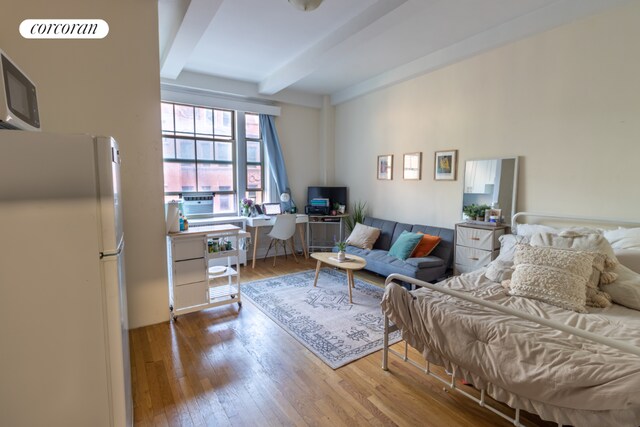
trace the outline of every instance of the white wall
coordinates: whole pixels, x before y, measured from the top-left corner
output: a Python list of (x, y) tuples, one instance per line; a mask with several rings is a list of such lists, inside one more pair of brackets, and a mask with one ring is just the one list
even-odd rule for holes
[[(45, 131), (64, 133), (89, 133), (115, 136), (120, 144), (122, 159), (122, 175), (127, 278), (130, 328), (168, 320), (168, 306), (164, 215), (160, 128), (160, 98), (158, 57), (157, 0), (122, 0), (100, 1), (74, 0), (30, 0), (13, 2), (0, 19), (0, 46), (38, 85), (42, 126)], [(19, 22), (28, 18), (103, 18), (110, 26), (109, 36), (101, 40), (25, 40), (18, 33)]]
[(323, 171), (321, 158), (322, 154), (320, 140), (320, 109), (304, 107), (287, 104), (281, 104), (282, 112), (276, 119), (276, 124), (290, 185), (295, 202), (300, 212), (304, 213), (307, 196), (307, 187), (320, 184)]
[[(402, 221), (451, 227), (460, 216), (465, 159), (521, 156), (518, 210), (524, 210), (633, 219), (638, 219), (640, 170), (637, 166), (640, 156), (640, 3), (635, 3), (532, 37), (337, 106), (336, 111), (336, 183), (350, 186), (351, 201), (362, 200), (368, 202), (370, 215)], [(456, 182), (433, 181), (434, 150), (459, 149), (459, 174)], [(415, 151), (423, 151), (423, 179), (419, 181), (402, 181), (402, 154)], [(376, 159), (379, 154), (394, 154), (394, 180), (378, 181), (375, 174)]]

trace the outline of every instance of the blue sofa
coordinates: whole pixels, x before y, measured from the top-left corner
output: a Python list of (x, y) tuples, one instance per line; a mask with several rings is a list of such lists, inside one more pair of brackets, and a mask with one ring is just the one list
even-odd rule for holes
[[(360, 256), (368, 262), (365, 269), (384, 276), (394, 273), (400, 273), (424, 281), (430, 282), (439, 280), (447, 276), (447, 271), (452, 267), (454, 244), (454, 230), (443, 228), (408, 224), (368, 217), (364, 219), (363, 224), (380, 229), (381, 233), (371, 251), (347, 245), (346, 253)], [(429, 256), (421, 258), (409, 258), (405, 261), (388, 255), (388, 251), (399, 236), (405, 230), (411, 232), (420, 232), (441, 237), (441, 241)]]

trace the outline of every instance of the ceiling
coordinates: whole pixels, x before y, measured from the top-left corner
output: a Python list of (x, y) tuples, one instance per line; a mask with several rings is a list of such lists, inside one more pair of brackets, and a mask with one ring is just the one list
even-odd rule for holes
[(212, 77), (217, 82), (239, 81), (254, 85), (257, 94), (266, 98), (291, 91), (331, 96), (332, 103), (336, 104), (363, 94), (442, 67), (496, 47), (604, 10), (630, 0), (325, 0), (315, 11), (303, 12), (296, 9), (285, 0), (159, 0), (159, 31), (162, 83), (179, 85), (186, 76)]

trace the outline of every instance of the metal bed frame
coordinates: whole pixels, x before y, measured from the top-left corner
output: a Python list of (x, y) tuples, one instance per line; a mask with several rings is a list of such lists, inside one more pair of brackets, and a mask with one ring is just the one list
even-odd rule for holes
[[(457, 291), (425, 282), (400, 274), (391, 274), (386, 279), (385, 286), (394, 281), (407, 283), (416, 286), (422, 287), (489, 308), (510, 315), (571, 334), (599, 344), (605, 345), (640, 357), (640, 347), (616, 340), (557, 322), (525, 313)], [(520, 422), (520, 408), (514, 408), (515, 416), (513, 417), (490, 405), (486, 401), (487, 393), (485, 389), (480, 389), (480, 399), (455, 385), (456, 374), (455, 370), (450, 374), (450, 379), (440, 376), (432, 371), (430, 362), (426, 361), (426, 365), (420, 365), (408, 357), (408, 342), (404, 342), (404, 353), (397, 352), (389, 347), (389, 334), (400, 329), (395, 325), (391, 324), (387, 315), (385, 313), (384, 327), (382, 369), (388, 371), (388, 354), (391, 353), (401, 358), (412, 365), (424, 371), (424, 373), (437, 379), (449, 387), (499, 416), (519, 427), (524, 426)], [(551, 214), (541, 214), (526, 212), (515, 213), (512, 219), (512, 226), (517, 228), (517, 219), (525, 217), (534, 217), (564, 221), (590, 222), (590, 223), (640, 226), (640, 223), (631, 221), (581, 217), (573, 217)], [(558, 427), (564, 424), (558, 423)]]

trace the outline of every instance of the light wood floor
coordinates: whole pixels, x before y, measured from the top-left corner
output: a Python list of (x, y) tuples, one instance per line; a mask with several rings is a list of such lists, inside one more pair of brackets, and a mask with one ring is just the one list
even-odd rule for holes
[[(245, 298), (241, 311), (235, 305), (216, 308), (181, 316), (176, 323), (165, 323), (132, 330), (130, 339), (135, 425), (142, 426), (278, 426), (284, 425), (308, 426), (395, 426), (506, 426), (513, 425), (454, 392), (445, 392), (441, 383), (426, 376), (416, 368), (391, 355), (388, 373), (381, 369), (381, 351), (334, 371), (300, 344)], [(315, 261), (302, 258), (297, 265), (290, 259), (279, 258), (275, 269), (270, 262), (257, 262), (255, 270), (244, 266), (241, 271), (242, 282), (315, 268)], [(383, 279), (362, 271), (357, 277), (382, 284)], [(537, 417), (530, 416), (532, 421), (526, 425), (543, 425)], [(412, 352), (413, 359), (421, 360), (417, 352)]]

